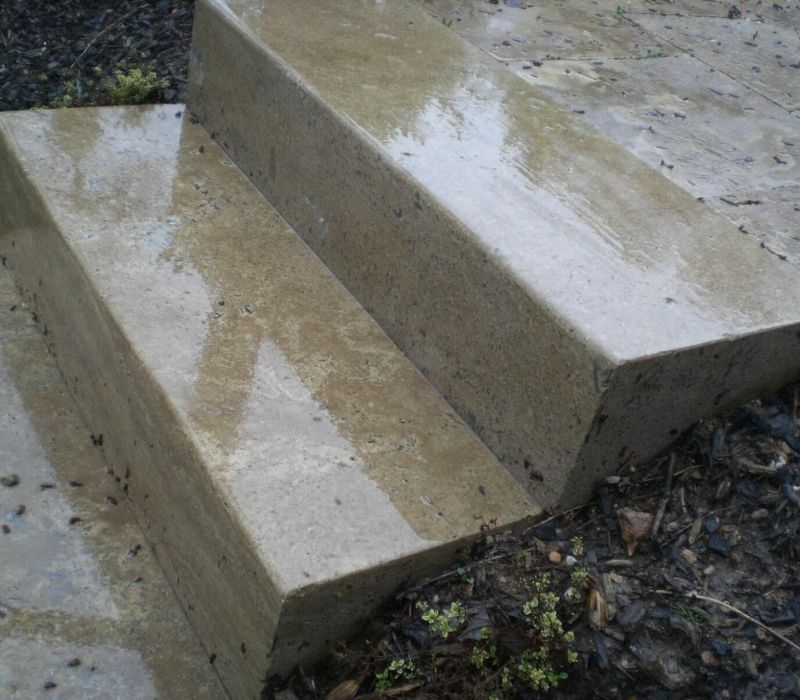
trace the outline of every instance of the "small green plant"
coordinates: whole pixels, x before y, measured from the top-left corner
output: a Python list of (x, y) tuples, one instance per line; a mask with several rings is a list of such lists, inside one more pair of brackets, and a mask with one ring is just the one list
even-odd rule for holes
[(648, 52), (644, 57), (646, 59), (652, 59), (663, 58), (667, 56), (663, 52), (659, 52), (649, 51)]
[(521, 656), (517, 669), (518, 676), (534, 691), (545, 691), (556, 687), (560, 681), (568, 678), (565, 671), (557, 671), (553, 668), (546, 649), (540, 649), (536, 650), (528, 649)]
[(470, 654), (470, 658), (473, 665), (480, 670), (488, 663), (496, 664), (498, 660), (498, 654), (496, 644), (490, 644), (488, 645), (481, 645), (473, 647)]
[(417, 604), (418, 609), (422, 610), (422, 618), (429, 626), (431, 630), (439, 634), (445, 639), (466, 621), (466, 613), (460, 601), (453, 601), (448, 608), (441, 610), (436, 610), (423, 601)]
[(626, 12), (625, 8), (620, 5), (619, 4), (616, 8), (616, 14), (619, 16), (623, 16)]
[[(551, 691), (566, 680), (570, 665), (578, 661), (574, 633), (565, 628), (564, 615), (572, 615), (586, 598), (589, 576), (588, 568), (575, 566), (566, 577), (563, 571), (546, 572), (532, 575), (523, 561), (513, 564), (521, 576), (513, 585), (516, 593), (513, 598), (494, 601), (487, 607), (467, 608), (461, 600), (434, 603), (421, 600), (416, 602), (416, 616), (427, 624), (430, 631), (441, 638), (447, 648), (460, 646), (475, 676), (476, 688), (480, 688), (481, 697), (504, 699)], [(410, 660), (398, 659), (376, 676), (375, 689), (380, 693), (406, 679), (426, 677), (438, 667), (434, 652), (429, 656), (423, 651), (417, 661), (420, 668), (409, 666)], [(510, 624), (514, 625), (514, 649), (503, 643)], [(580, 554), (584, 544), (575, 538), (571, 543), (573, 553)], [(465, 568), (454, 571), (464, 580), (473, 572)], [(454, 637), (463, 630), (456, 641)]]
[(588, 578), (589, 572), (587, 568), (583, 567), (577, 567), (570, 573), (570, 581), (573, 587), (578, 588), (582, 588), (586, 582)]
[(470, 585), (474, 585), (476, 579), (471, 574), (469, 568), (463, 567), (458, 567), (456, 571), (458, 575), (464, 583)]
[(677, 605), (673, 607), (677, 614), (696, 626), (701, 628), (709, 626), (709, 619), (695, 609), (682, 605)]
[(387, 690), (397, 683), (403, 681), (410, 680), (415, 676), (417, 671), (414, 662), (410, 659), (401, 659), (393, 659), (384, 671), (376, 674), (375, 687), (376, 691), (383, 691)]
[(65, 91), (63, 95), (52, 100), (50, 106), (54, 108), (77, 107), (84, 106), (86, 99), (86, 95), (84, 85), (78, 77), (77, 79), (65, 82)]
[(165, 79), (159, 79), (155, 71), (150, 71), (146, 74), (139, 68), (133, 68), (126, 72), (116, 71), (116, 84), (111, 86), (110, 93), (113, 105), (128, 105), (141, 104), (156, 99), (165, 88), (169, 87), (169, 81)]
[(571, 550), (573, 555), (577, 558), (582, 558), (585, 553), (585, 548), (583, 540), (580, 536), (574, 536), (570, 541)]
[[(560, 681), (567, 677), (566, 672), (559, 669), (559, 655), (565, 653), (568, 664), (577, 661), (577, 655), (572, 648), (575, 633), (565, 630), (558, 613), (560, 598), (553, 590), (552, 582), (548, 574), (544, 574), (534, 578), (530, 586), (531, 598), (523, 604), (522, 609), (527, 625), (536, 644), (525, 650), (519, 658), (513, 675), (534, 691), (545, 691), (556, 687)], [(513, 679), (502, 677), (503, 687), (509, 690), (513, 687)], [(580, 599), (579, 593), (575, 599)]]

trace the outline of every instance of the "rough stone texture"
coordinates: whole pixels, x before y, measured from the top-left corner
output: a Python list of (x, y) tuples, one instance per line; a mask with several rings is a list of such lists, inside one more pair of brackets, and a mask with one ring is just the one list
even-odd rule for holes
[(616, 10), (620, 3), (606, 1), (600, 2), (588, 0), (546, 0), (530, 6), (519, 2), (519, 6), (487, 3), (483, 0), (419, 0), (419, 4), (432, 15), (495, 58), (502, 61), (527, 60), (579, 59), (600, 56), (611, 58), (640, 58), (652, 54), (665, 54), (677, 51), (669, 42), (626, 20), (626, 14), (632, 8), (626, 5), (626, 13), (620, 14)]
[(733, 21), (718, 18), (676, 17), (665, 18), (642, 15), (636, 21), (662, 39), (690, 53), (709, 65), (750, 87), (755, 91), (787, 109), (800, 108), (800, 36), (796, 21), (794, 26), (752, 21)]
[(576, 502), (589, 494), (597, 480), (620, 466), (651, 457), (700, 416), (786, 382), (800, 371), (800, 292), (794, 270), (730, 224), (549, 99), (414, 4), (401, 3), (202, 0), (197, 7), (190, 85), (191, 108), (234, 159), (499, 457), (540, 502)]
[(797, 34), (800, 29), (800, 5), (749, 0), (735, 4), (742, 17), (728, 20), (731, 4), (707, 0), (640, 0), (620, 4), (606, 0), (546, 0), (533, 6), (489, 5), (482, 0), (427, 0), (422, 4), (430, 13), (542, 91), (695, 196), (706, 198), (711, 206), (739, 226), (741, 222), (732, 208), (714, 206), (723, 199), (741, 200), (740, 193), (760, 191), (762, 204), (749, 232), (767, 248), (791, 253), (798, 227), (785, 219), (783, 193), (764, 194), (770, 189), (790, 187), (800, 181), (799, 113), (776, 101), (763, 86), (764, 81), (788, 94), (800, 93), (800, 64), (790, 57), (797, 55)]
[(538, 507), (203, 131), (174, 107), (113, 108), (1, 114), (0, 248), (25, 285), (72, 391), (146, 527), (146, 534), (229, 691), (234, 697), (255, 698), (266, 675), (286, 671), (329, 650), (332, 641), (348, 633), (403, 581), (441, 567), (487, 523), (508, 526), (541, 512)]
[(761, 244), (800, 270), (800, 186), (795, 186), (758, 191), (741, 192), (708, 200), (709, 205), (734, 222), (743, 234), (755, 236)]
[[(0, 270), (0, 476), (19, 475), (19, 485), (0, 488), (0, 511), (4, 532), (0, 534), (0, 697), (27, 700), (38, 698), (195, 698), (220, 699), (227, 697), (133, 517), (121, 489), (106, 469), (100, 450), (94, 447), (27, 307), (16, 293), (8, 267)], [(46, 690), (45, 683), (57, 684)]]
[(510, 66), (521, 76), (563, 105), (581, 114), (588, 123), (608, 135), (646, 163), (695, 196), (708, 198), (745, 190), (762, 190), (796, 184), (800, 179), (800, 119), (788, 115), (784, 109), (696, 59), (686, 55), (648, 60), (549, 61), (538, 67), (525, 68), (517, 62)]

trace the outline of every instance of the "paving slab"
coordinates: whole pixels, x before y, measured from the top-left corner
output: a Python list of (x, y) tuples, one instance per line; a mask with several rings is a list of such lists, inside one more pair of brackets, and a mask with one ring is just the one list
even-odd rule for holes
[(577, 502), (608, 472), (657, 453), (700, 416), (797, 376), (800, 294), (795, 271), (691, 196), (538, 91), (413, 3), (317, 2), (310, 3), (203, 0), (197, 6), (191, 73), (191, 108), (238, 164), (540, 503)]
[(739, 192), (708, 200), (709, 206), (733, 222), (743, 234), (755, 236), (764, 246), (796, 268), (800, 268), (800, 186), (788, 186), (761, 191)]
[(94, 446), (38, 329), (31, 318), (32, 312), (17, 295), (8, 267), (0, 267), (0, 478), (17, 484), (0, 487), (0, 697), (27, 700), (39, 698), (221, 699), (227, 696), (135, 521), (120, 486), (108, 472), (100, 450)]
[[(800, 18), (800, 4), (795, 0), (782, 0), (778, 2), (771, 2), (767, 0), (739, 0), (732, 2), (725, 0), (637, 0), (629, 1), (623, 0), (614, 6), (622, 8), (627, 15), (648, 14), (725, 18), (734, 21), (749, 19), (759, 21), (774, 21), (791, 23)], [(613, 4), (613, 0), (599, 0), (604, 6), (609, 7)]]
[(716, 18), (643, 16), (636, 17), (636, 22), (654, 34), (682, 49), (789, 110), (797, 109), (800, 105), (800, 34), (797, 26), (755, 21), (747, 19), (736, 21)]
[(0, 114), (3, 155), (0, 171), (0, 197), (8, 204), (0, 215), (0, 247), (33, 303), (72, 392), (145, 527), (145, 532), (231, 696), (256, 698), (266, 676), (317, 658), (365, 619), (400, 584), (446, 565), (489, 524), (509, 527), (542, 511), (208, 136), (176, 106), (48, 111)]
[[(768, 249), (787, 256), (793, 248), (791, 226), (786, 223), (782, 195), (766, 196), (766, 189), (790, 187), (800, 181), (798, 154), (799, 111), (792, 112), (738, 78), (735, 70), (728, 76), (725, 61), (729, 56), (738, 61), (736, 42), (712, 43), (721, 69), (700, 58), (708, 48), (708, 38), (703, 32), (710, 27), (725, 36), (724, 23), (732, 23), (729, 33), (778, 31), (789, 38), (800, 29), (800, 3), (742, 2), (729, 20), (732, 4), (705, 0), (639, 0), (620, 4), (608, 1), (520, 3), (517, 8), (478, 0), (436, 0), (422, 4), (432, 15), (611, 138), (692, 195), (721, 202), (719, 198), (741, 199), (741, 193), (758, 192), (764, 204), (748, 230)], [(687, 30), (682, 41), (657, 45), (641, 43), (647, 34), (628, 33), (630, 58), (615, 56), (614, 44), (604, 41), (605, 35), (625, 36), (625, 25), (650, 28), (652, 38), (674, 30), (679, 25)], [(570, 51), (539, 52), (539, 61), (528, 56), (540, 48), (577, 36), (593, 39), (579, 46), (584, 58), (568, 58)], [(781, 58), (767, 55), (749, 39), (744, 48), (753, 53), (751, 71), (770, 70), (773, 61)], [(800, 88), (800, 71), (788, 71), (789, 91)], [(723, 215), (733, 214), (729, 206), (713, 207)], [(713, 24), (694, 20), (715, 17)], [(728, 218), (739, 226), (739, 216)], [(657, 15), (641, 22), (642, 15)]]
[(532, 67), (512, 61), (509, 66), (520, 76), (566, 107), (578, 113), (590, 124), (613, 139), (666, 177), (697, 197), (712, 197), (734, 192), (789, 186), (800, 181), (800, 119), (791, 116), (783, 108), (695, 58), (685, 55), (647, 60), (550, 61)]
[(425, 0), (419, 4), (426, 11), (499, 60), (529, 60), (572, 59), (601, 56), (623, 58), (675, 52), (676, 48), (668, 42), (648, 32), (641, 26), (627, 21), (625, 15), (616, 10), (619, 4), (598, 1), (570, 0), (555, 2), (491, 4), (483, 0)]

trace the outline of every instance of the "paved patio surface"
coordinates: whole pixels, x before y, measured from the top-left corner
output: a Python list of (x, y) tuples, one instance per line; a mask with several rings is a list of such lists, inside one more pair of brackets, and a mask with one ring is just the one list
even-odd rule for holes
[(711, 0), (638, 0), (618, 3), (611, 0), (538, 1), (430, 0), (423, 4), (446, 24), (621, 145), (737, 225), (744, 235), (756, 235), (766, 248), (800, 268), (800, 3), (794, 0), (773, 3), (750, 0), (734, 3)]

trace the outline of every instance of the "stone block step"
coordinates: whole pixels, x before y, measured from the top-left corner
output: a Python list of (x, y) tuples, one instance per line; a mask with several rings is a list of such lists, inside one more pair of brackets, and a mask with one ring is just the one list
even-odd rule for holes
[(0, 114), (0, 250), (23, 284), (74, 397), (141, 520), (145, 533), (215, 666), (233, 698), (256, 698), (266, 677), (318, 657), (361, 622), (396, 586), (441, 567), (478, 535), (483, 524), (510, 526), (539, 513), (540, 509), (204, 131), (174, 107), (107, 108)]
[(251, 179), (492, 450), (540, 502), (570, 504), (586, 498), (603, 475), (655, 456), (697, 419), (800, 375), (800, 283), (796, 270), (598, 132), (428, 14), (422, 3), (337, 0), (198, 0), (190, 72), (190, 108)]
[(29, 310), (15, 291), (9, 267), (0, 267), (0, 578), (0, 697), (7, 700), (41, 698), (121, 698), (143, 700), (174, 698), (221, 700), (227, 696), (133, 517), (119, 485), (107, 471), (101, 451), (94, 446)]

